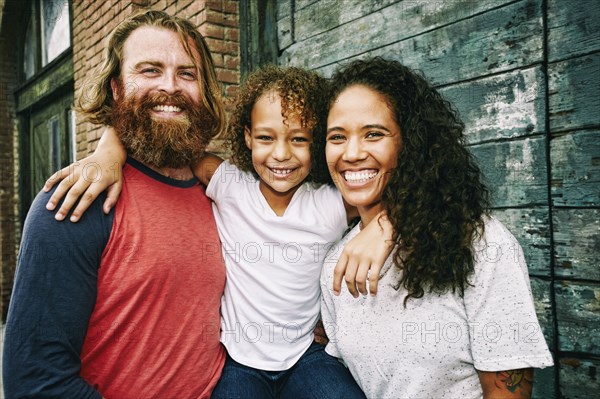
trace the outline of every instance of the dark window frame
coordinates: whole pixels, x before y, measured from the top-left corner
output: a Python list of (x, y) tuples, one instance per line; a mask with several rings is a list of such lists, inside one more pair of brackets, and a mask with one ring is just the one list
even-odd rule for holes
[(277, 2), (272, 0), (241, 0), (239, 8), (240, 18), (240, 71), (243, 82), (247, 75), (261, 66), (268, 64), (277, 64), (279, 53), (278, 46), (277, 23)]

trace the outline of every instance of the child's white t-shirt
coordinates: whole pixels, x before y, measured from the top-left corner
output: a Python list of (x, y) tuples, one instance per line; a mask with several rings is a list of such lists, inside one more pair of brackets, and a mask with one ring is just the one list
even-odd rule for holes
[(326, 185), (318, 187), (309, 183), (302, 184), (295, 193), (284, 214), (280, 217), (275, 214), (260, 191), (259, 182), (252, 174), (243, 172), (225, 160), (213, 175), (206, 191), (207, 196), (214, 201), (213, 210), (221, 240), (227, 278), (221, 306), (221, 340), (231, 357), (238, 362), (257, 369), (277, 371), (291, 368), (313, 341), (313, 330), (320, 314), (320, 291), (319, 280), (325, 255), (336, 242), (347, 227), (346, 212), (340, 193), (334, 188)]
[(325, 350), (331, 355), (342, 358), (367, 397), (375, 399), (400, 398), (472, 399), (481, 398), (483, 394), (477, 371), (502, 371), (533, 367), (540, 368), (552, 366), (553, 361), (537, 319), (530, 287), (528, 274), (522, 250), (514, 236), (494, 217), (486, 219), (484, 237), (473, 245), (476, 255), (475, 270), (462, 298), (456, 293), (437, 294), (426, 292), (422, 298), (412, 298), (403, 306), (407, 291), (403, 288), (395, 289), (403, 271), (393, 265), (391, 254), (381, 271), (377, 295), (353, 298), (342, 281), (341, 295), (337, 296), (332, 293), (333, 269), (342, 249), (361, 229), (357, 225), (326, 257), (321, 282), (323, 293), (322, 319), (330, 341)]

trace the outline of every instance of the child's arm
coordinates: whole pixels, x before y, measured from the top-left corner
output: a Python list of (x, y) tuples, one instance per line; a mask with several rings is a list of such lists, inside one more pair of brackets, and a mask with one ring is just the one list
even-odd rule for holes
[[(43, 189), (46, 193), (60, 180), (60, 183), (48, 202), (46, 208), (52, 211), (59, 202), (61, 198), (66, 197), (55, 216), (56, 220), (63, 220), (78, 199), (79, 203), (69, 219), (75, 223), (98, 196), (106, 189), (108, 194), (103, 207), (104, 212), (108, 213), (116, 202), (122, 189), (122, 169), (126, 160), (126, 151), (113, 127), (108, 126), (105, 130), (95, 152), (91, 155), (60, 170), (47, 180)], [(218, 156), (208, 153), (193, 166), (193, 172), (203, 184), (207, 185), (216, 170), (223, 160)]]
[(59, 180), (60, 183), (46, 205), (47, 210), (53, 210), (59, 202), (61, 198), (65, 197), (63, 203), (54, 218), (59, 221), (64, 219), (77, 200), (81, 198), (70, 219), (72, 222), (76, 222), (101, 192), (108, 188), (108, 195), (103, 206), (104, 213), (108, 213), (117, 201), (122, 188), (122, 169), (126, 160), (126, 151), (119, 139), (115, 130), (111, 127), (107, 127), (102, 135), (94, 154), (70, 165), (57, 172), (46, 181), (42, 191), (48, 192)]
[[(360, 233), (348, 242), (341, 254), (334, 270), (333, 293), (339, 296), (342, 279), (345, 279), (349, 291), (354, 297), (358, 297), (359, 293), (365, 295), (369, 294), (376, 296), (380, 271), (393, 248), (393, 228), (385, 213), (381, 211), (368, 225), (363, 227)], [(367, 291), (367, 279), (370, 283)]]
[(218, 156), (211, 153), (205, 153), (201, 159), (192, 166), (192, 170), (195, 176), (207, 187), (212, 177), (219, 166), (224, 160)]

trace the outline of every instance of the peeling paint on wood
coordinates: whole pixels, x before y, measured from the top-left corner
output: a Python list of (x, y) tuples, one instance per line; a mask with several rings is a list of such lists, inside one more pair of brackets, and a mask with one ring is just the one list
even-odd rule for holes
[(600, 361), (594, 359), (560, 358), (560, 390), (563, 399), (589, 399), (593, 397), (592, 392), (600, 393), (600, 379), (598, 373), (600, 366)]
[(482, 144), (470, 147), (471, 151), (477, 158), (488, 186), (492, 194), (494, 207), (508, 207), (542, 205), (547, 205), (547, 184), (545, 142), (544, 138), (528, 138), (524, 140)]
[(600, 206), (600, 130), (577, 132), (553, 138), (551, 142), (551, 169), (552, 179), (551, 184), (553, 205), (558, 206)]
[(468, 142), (472, 144), (485, 141), (545, 133), (545, 80), (540, 66), (485, 78), (466, 83), (445, 87), (439, 91), (456, 106), (465, 125), (465, 132)]
[(555, 266), (555, 274), (559, 276), (578, 278), (582, 279), (600, 281), (599, 255), (600, 251), (600, 209), (554, 209), (553, 213)]
[(278, 35), (278, 49), (280, 50), (284, 49), (288, 47), (293, 43), (292, 29), (292, 19), (288, 16), (279, 21), (277, 25)]
[[(423, 34), (418, 34), (433, 28), (437, 25), (423, 25), (420, 15), (410, 19), (398, 3), (338, 28), (293, 45), (284, 52), (280, 58), (281, 64), (307, 67), (313, 69), (330, 65), (324, 72), (328, 75), (335, 66), (330, 64), (363, 54), (377, 55), (398, 59), (407, 65), (422, 69), (434, 84), (445, 84), (479, 76), (483, 70), (492, 73), (532, 64), (541, 60), (542, 41), (541, 0), (527, 0), (489, 11), (455, 23), (450, 19), (439, 18), (438, 26), (449, 23), (444, 29), (433, 30)], [(489, 5), (498, 6), (497, 2), (475, 2), (475, 4)], [(439, 2), (430, 2), (432, 7), (439, 7)]]
[(534, 369), (534, 382), (533, 386), (532, 399), (552, 399), (556, 398), (555, 375), (555, 367), (548, 367), (543, 369)]
[(279, 21), (286, 17), (291, 17), (292, 11), (292, 2), (295, 0), (277, 0), (277, 20)]
[(551, 253), (549, 223), (549, 211), (547, 207), (541, 207), (539, 208), (525, 208), (494, 210), (493, 213), (513, 234), (517, 239), (523, 249), (524, 255), (527, 263), (530, 276), (543, 276), (548, 277), (551, 275), (550, 264)]
[(556, 315), (558, 323), (558, 341), (560, 351), (566, 351), (587, 352), (596, 355), (600, 355), (600, 343), (597, 338), (600, 334), (600, 284), (587, 284), (563, 281), (555, 283), (556, 309)]
[(548, 57), (551, 62), (600, 50), (600, 9), (600, 2), (593, 0), (548, 0)]
[(550, 282), (532, 277), (530, 281), (536, 313), (542, 329), (544, 336), (549, 347), (554, 347), (554, 335), (553, 326), (554, 320), (552, 312), (552, 307), (550, 293), (552, 288)]
[(587, 127), (597, 127), (600, 123), (600, 52), (591, 55), (573, 59), (549, 65), (548, 69), (549, 75), (549, 90), (550, 128), (553, 133), (568, 130), (572, 130)]
[[(305, 40), (310, 37), (314, 36), (370, 14), (395, 3), (399, 3), (399, 0), (377, 0), (373, 1), (355, 0), (321, 0), (297, 11), (295, 16), (296, 20), (295, 35), (298, 40)], [(401, 9), (412, 8), (416, 8), (425, 1), (418, 1), (402, 2), (398, 5)], [(430, 6), (432, 2), (428, 1), (425, 4)], [(394, 12), (392, 9), (383, 12)], [(437, 3), (438, 8), (443, 5)]]

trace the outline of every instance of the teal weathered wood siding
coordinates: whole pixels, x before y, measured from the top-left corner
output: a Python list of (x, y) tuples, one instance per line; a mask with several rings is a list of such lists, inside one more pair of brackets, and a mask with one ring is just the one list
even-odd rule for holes
[(458, 109), (465, 123), (469, 146), (478, 159), (494, 197), (495, 215), (504, 222), (521, 242), (528, 263), (536, 308), (547, 342), (555, 357), (556, 367), (536, 372), (535, 398), (588, 398), (600, 391), (599, 377), (596, 372), (600, 363), (600, 2), (592, 0), (439, 0), (277, 0), (277, 25), (278, 63), (312, 68), (328, 76), (340, 64), (356, 58), (377, 55), (397, 59), (423, 73)]

